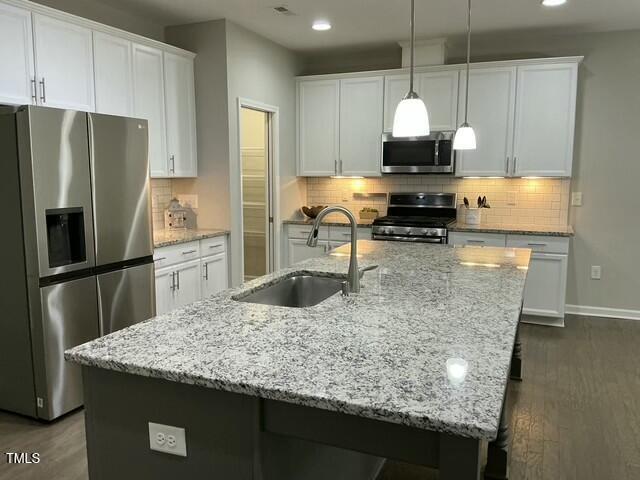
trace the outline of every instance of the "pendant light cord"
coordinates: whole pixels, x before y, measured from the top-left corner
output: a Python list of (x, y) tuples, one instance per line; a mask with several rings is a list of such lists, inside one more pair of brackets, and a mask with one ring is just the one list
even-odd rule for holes
[(410, 29), (411, 33), (410, 44), (410, 81), (409, 96), (414, 92), (414, 53), (415, 29), (415, 0), (411, 0), (411, 12)]
[(468, 0), (468, 11), (467, 34), (467, 38), (466, 77), (466, 83), (465, 106), (465, 125), (469, 124), (468, 123), (468, 110), (469, 98), (470, 64), (471, 38), (471, 0)]

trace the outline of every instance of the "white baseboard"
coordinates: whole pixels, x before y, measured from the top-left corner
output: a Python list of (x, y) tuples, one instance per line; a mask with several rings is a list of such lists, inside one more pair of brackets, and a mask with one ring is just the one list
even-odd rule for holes
[(640, 310), (617, 309), (617, 308), (600, 307), (577, 305), (572, 305), (566, 304), (566, 313), (570, 314), (599, 317), (635, 320), (640, 320)]

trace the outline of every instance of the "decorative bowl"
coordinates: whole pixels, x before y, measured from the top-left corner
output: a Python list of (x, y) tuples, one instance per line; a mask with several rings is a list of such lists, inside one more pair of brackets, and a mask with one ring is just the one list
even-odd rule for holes
[(310, 218), (316, 218), (319, 213), (324, 209), (328, 207), (324, 206), (314, 206), (308, 207), (304, 206), (300, 208), (304, 214)]

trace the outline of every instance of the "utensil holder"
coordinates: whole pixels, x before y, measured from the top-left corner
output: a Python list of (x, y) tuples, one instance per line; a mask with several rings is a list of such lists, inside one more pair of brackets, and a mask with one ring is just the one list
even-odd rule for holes
[(469, 225), (479, 225), (481, 222), (481, 209), (479, 208), (467, 208), (466, 211), (465, 219), (465, 223)]

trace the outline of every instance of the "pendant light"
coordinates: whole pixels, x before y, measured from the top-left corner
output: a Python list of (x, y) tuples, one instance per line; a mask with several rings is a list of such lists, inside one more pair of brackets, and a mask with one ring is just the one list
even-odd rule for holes
[(425, 136), (430, 134), (430, 129), (427, 109), (424, 103), (416, 93), (413, 88), (414, 80), (414, 52), (415, 30), (415, 0), (411, 0), (411, 15), (410, 28), (411, 32), (410, 47), (410, 83), (409, 92), (398, 105), (395, 111), (392, 134), (395, 137), (410, 137)]
[(469, 73), (470, 69), (471, 32), (471, 0), (468, 0), (468, 11), (467, 34), (467, 47), (466, 70), (466, 82), (465, 105), (465, 119), (463, 124), (458, 129), (455, 134), (453, 146), (454, 150), (476, 150), (476, 137), (473, 129), (468, 122), (469, 85), (470, 77)]

